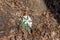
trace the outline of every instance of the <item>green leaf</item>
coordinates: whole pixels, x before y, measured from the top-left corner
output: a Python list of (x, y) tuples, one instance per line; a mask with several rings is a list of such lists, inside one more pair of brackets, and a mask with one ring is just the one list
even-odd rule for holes
[(30, 26), (29, 28), (28, 24), (24, 24), (26, 23), (21, 21), (20, 24), (22, 27), (23, 28), (28, 31), (30, 31)]

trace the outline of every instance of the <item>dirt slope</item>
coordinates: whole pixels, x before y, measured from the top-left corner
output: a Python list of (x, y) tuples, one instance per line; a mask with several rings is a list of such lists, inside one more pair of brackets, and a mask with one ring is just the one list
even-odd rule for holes
[[(60, 38), (60, 26), (59, 25), (53, 17), (54, 15), (53, 14), (48, 11), (50, 10), (47, 10), (46, 6), (43, 1), (44, 0), (0, 0), (0, 40), (60, 40), (59, 36)], [(32, 18), (33, 24), (32, 29), (31, 27), (32, 32), (30, 33), (22, 28), (19, 24), (19, 20), (20, 21), (22, 16), (26, 15), (26, 14), (30, 16)]]

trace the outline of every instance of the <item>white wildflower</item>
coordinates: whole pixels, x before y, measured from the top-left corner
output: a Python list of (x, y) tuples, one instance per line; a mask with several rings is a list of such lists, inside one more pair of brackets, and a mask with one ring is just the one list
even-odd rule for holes
[(23, 15), (23, 23), (24, 21), (26, 25), (27, 23), (29, 27), (32, 27), (32, 20), (29, 16), (25, 15), (24, 17)]

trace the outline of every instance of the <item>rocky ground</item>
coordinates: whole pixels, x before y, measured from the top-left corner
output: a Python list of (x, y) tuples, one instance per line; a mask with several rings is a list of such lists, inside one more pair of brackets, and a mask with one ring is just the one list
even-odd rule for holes
[[(44, 0), (0, 0), (0, 40), (60, 40), (60, 24), (58, 23), (57, 22), (55, 18), (54, 20), (54, 15), (50, 12), (49, 11), (46, 7), (43, 1)], [(21, 17), (25, 16), (23, 15), (28, 15), (32, 18), (33, 24), (31, 30), (32, 30), (31, 33), (30, 33), (22, 28), (19, 23), (19, 22), (21, 19)]]

